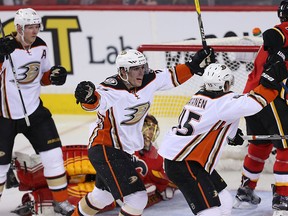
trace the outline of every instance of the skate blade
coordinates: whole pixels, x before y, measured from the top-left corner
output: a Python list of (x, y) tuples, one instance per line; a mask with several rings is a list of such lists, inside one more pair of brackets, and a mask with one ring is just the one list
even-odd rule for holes
[(234, 209), (255, 209), (259, 206), (256, 204), (257, 205), (247, 202), (241, 201), (236, 198), (234, 201), (233, 206)]
[(276, 210), (275, 212), (274, 210), (273, 216), (288, 216), (288, 211), (286, 211)]

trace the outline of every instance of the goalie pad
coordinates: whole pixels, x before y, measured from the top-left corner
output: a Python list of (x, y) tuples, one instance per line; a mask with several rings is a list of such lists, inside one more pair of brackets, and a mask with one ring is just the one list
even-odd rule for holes
[(90, 162), (88, 156), (87, 146), (85, 145), (73, 145), (69, 146), (63, 146), (62, 148), (64, 161), (64, 165), (67, 172), (68, 176), (80, 175), (85, 174), (96, 174), (96, 172), (94, 168)]
[(39, 188), (48, 187), (47, 184), (46, 180), (43, 173), (43, 166), (41, 162), (40, 156), (35, 154), (31, 155), (26, 154), (19, 152), (15, 152), (16, 159), (15, 160), (16, 173), (19, 181), (19, 190), (22, 191), (34, 190)]
[[(96, 172), (88, 158), (87, 147), (86, 145), (72, 145), (62, 147), (64, 163), (64, 166), (67, 172), (69, 183), (82, 183), (88, 180), (96, 180), (92, 177), (95, 176)], [(19, 180), (19, 190), (22, 191), (34, 190), (40, 188), (47, 187), (47, 183), (43, 173), (43, 166), (39, 155), (35, 154), (30, 155), (19, 152), (15, 152), (16, 157), (15, 162), (17, 176)]]
[[(30, 155), (19, 152), (15, 152), (16, 157), (15, 162), (17, 176), (19, 180), (19, 190), (22, 191), (33, 191), (32, 192), (24, 194), (22, 200), (22, 204), (13, 211), (18, 214), (21, 213), (30, 212), (31, 214), (46, 215), (53, 215), (54, 213), (52, 202), (53, 199), (52, 194), (47, 185), (43, 172), (43, 166), (39, 155), (34, 154)], [(69, 203), (76, 205), (82, 197), (93, 190), (95, 183), (95, 176), (96, 172), (88, 158), (87, 149), (87, 145), (72, 145), (62, 147), (64, 163), (64, 166), (67, 172), (68, 182), (68, 187)], [(116, 203), (114, 202), (104, 208), (101, 212), (110, 210), (116, 207)]]

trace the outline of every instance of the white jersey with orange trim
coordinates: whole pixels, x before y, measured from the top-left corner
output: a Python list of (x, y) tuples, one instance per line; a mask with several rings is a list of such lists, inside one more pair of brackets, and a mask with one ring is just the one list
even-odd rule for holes
[[(132, 154), (136, 151), (143, 149), (144, 145), (142, 130), (143, 124), (152, 102), (154, 93), (157, 91), (167, 90), (177, 86), (189, 79), (192, 75), (188, 67), (176, 67), (176, 69), (167, 70), (167, 69), (155, 71), (144, 75), (142, 86), (128, 90), (123, 82), (118, 75), (117, 75), (108, 78), (95, 88), (98, 95), (98, 102), (95, 106), (98, 118), (96, 122), (96, 126), (92, 132), (89, 142), (92, 146), (100, 144), (114, 147)], [(81, 104), (84, 109), (88, 110), (86, 104)]]
[[(16, 48), (11, 55), (15, 70), (17, 79), (23, 98), (26, 110), (28, 115), (32, 114), (40, 104), (40, 95), (41, 81), (43, 74), (49, 70), (51, 66), (48, 57), (48, 49), (46, 44), (41, 38), (37, 37), (35, 41), (29, 50), (24, 50), (21, 45), (14, 38)], [(8, 59), (0, 55), (0, 63), (1, 69), (0, 76), (1, 84), (0, 82), (1, 111), (0, 115), (6, 118), (13, 119), (19, 119), (24, 118), (23, 106), (21, 100), (18, 89), (15, 83), (14, 77), (11, 65)]]
[(158, 153), (163, 157), (169, 160), (182, 161), (186, 160), (197, 161), (204, 167), (207, 172), (212, 172), (220, 157), (221, 153), (229, 138), (233, 139), (235, 137), (238, 127), (240, 118), (244, 116), (248, 116), (258, 112), (272, 100), (276, 97), (277, 92), (270, 98), (271, 95), (268, 89), (261, 86), (261, 91), (256, 91), (250, 94), (238, 95), (233, 92), (222, 93), (222, 94), (201, 90), (193, 96), (189, 102), (185, 105), (179, 118), (179, 122), (178, 126), (172, 128), (164, 137), (160, 145)]

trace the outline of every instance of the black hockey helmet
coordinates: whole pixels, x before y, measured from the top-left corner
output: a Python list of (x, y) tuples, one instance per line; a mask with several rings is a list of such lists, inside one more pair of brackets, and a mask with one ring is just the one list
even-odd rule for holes
[(277, 12), (278, 14), (278, 16), (281, 22), (285, 22), (288, 21), (288, 2), (287, 0), (283, 0), (280, 4)]

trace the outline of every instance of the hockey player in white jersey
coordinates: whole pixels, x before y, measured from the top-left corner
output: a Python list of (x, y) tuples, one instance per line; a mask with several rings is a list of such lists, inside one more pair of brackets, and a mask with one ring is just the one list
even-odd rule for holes
[[(36, 152), (40, 155), (44, 168), (44, 175), (47, 181), (48, 186), (52, 193), (54, 201), (53, 203), (55, 212), (65, 215), (69, 214), (75, 207), (68, 202), (67, 183), (66, 173), (63, 163), (63, 159), (60, 139), (54, 122), (48, 109), (44, 107), (40, 98), (40, 92), (41, 86), (50, 85), (63, 85), (66, 80), (67, 73), (65, 68), (61, 66), (55, 66), (51, 67), (48, 57), (48, 49), (46, 44), (42, 39), (37, 36), (42, 26), (41, 18), (37, 12), (30, 8), (24, 8), (17, 11), (14, 19), (14, 23), (16, 31), (5, 37), (0, 39), (0, 98), (1, 102), (0, 117), (0, 150), (1, 154), (0, 161), (0, 197), (6, 181), (6, 174), (9, 168), (12, 157), (15, 135), (21, 133), (28, 139)], [(13, 61), (8, 61), (10, 56)]]
[(143, 210), (147, 203), (147, 195), (144, 184), (135, 169), (132, 154), (136, 151), (143, 149), (144, 145), (142, 130), (145, 117), (147, 115), (153, 99), (153, 94), (157, 91), (171, 89), (185, 82), (195, 74), (202, 75), (206, 66), (215, 59), (213, 49), (208, 47), (206, 50), (200, 50), (192, 57), (191, 61), (181, 64), (169, 69), (157, 70), (149, 70), (145, 56), (140, 52), (136, 50), (129, 50), (123, 51), (117, 56), (116, 61), (118, 73), (114, 76), (108, 78), (103, 82), (95, 87), (93, 83), (89, 81), (84, 81), (79, 83), (75, 91), (76, 100), (81, 103), (82, 108), (89, 111), (98, 111), (96, 125), (90, 137), (89, 142), (88, 156), (97, 173), (96, 176), (96, 186), (92, 192), (87, 194), (78, 204), (76, 209), (73, 215), (93, 215), (115, 200), (122, 199), (124, 204), (121, 208), (119, 215), (132, 216), (142, 215)]
[(229, 192), (225, 189), (227, 185), (215, 169), (225, 145), (242, 145), (243, 141), (242, 136), (242, 131), (238, 127), (240, 117), (251, 115), (257, 113), (270, 102), (275, 99), (278, 94), (277, 88), (280, 81), (287, 77), (288, 73), (283, 60), (274, 64), (264, 71), (259, 86), (249, 93), (243, 95), (239, 95), (229, 90), (235, 81), (230, 69), (226, 65), (218, 64), (210, 64), (205, 70), (203, 77), (204, 85), (190, 100), (184, 107), (178, 119), (179, 123), (168, 132), (164, 137), (160, 145), (159, 154), (164, 158), (164, 168), (169, 179), (175, 183), (183, 194), (193, 213), (198, 216), (226, 216), (231, 215), (233, 200)]

